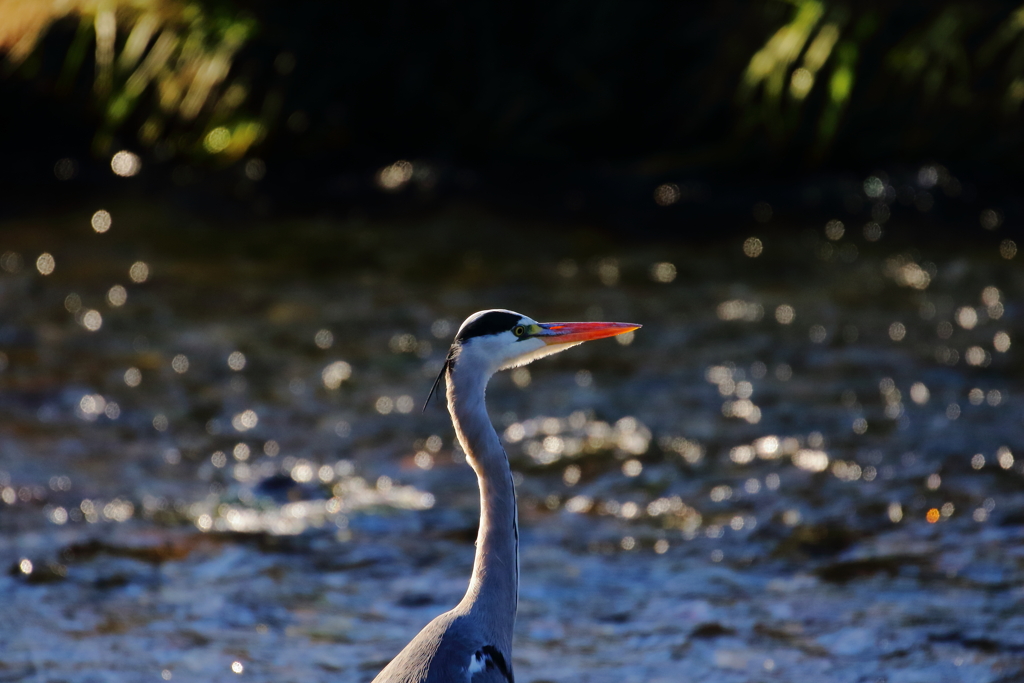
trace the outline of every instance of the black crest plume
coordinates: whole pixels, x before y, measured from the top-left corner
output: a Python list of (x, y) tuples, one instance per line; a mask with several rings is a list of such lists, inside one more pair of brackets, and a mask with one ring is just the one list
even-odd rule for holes
[(421, 412), (425, 413), (431, 399), (434, 395), (442, 378), (452, 365), (456, 356), (457, 344), (456, 342), (450, 349), (439, 374), (435, 380), (424, 404)]
[(463, 342), (476, 337), (500, 333), (513, 328), (521, 319), (520, 315), (510, 311), (500, 309), (489, 311), (482, 315), (461, 329), (457, 335), (448, 353), (444, 364), (429, 393), (422, 410), (424, 413), (442, 378), (454, 363), (460, 347)]

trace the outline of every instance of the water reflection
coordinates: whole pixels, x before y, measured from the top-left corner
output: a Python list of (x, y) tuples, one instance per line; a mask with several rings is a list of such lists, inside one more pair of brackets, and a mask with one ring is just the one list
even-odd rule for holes
[[(567, 242), (536, 264), (506, 248), (481, 247), (470, 269), (462, 255), (433, 254), (451, 275), (424, 277), (406, 234), (392, 242), (370, 231), (325, 232), (315, 252), (356, 253), (365, 240), (393, 260), (368, 267), (363, 257), (316, 278), (271, 256), (211, 259), (175, 253), (140, 253), (127, 241), (85, 270), (76, 244), (0, 245), (5, 310), (0, 367), (5, 423), (0, 464), (0, 515), (17, 585), (37, 590), (93, 590), (106, 560), (59, 559), (60, 550), (83, 538), (189, 537), (187, 544), (217, 543), (218, 553), (160, 561), (166, 581), (205, 585), (197, 604), (222, 593), (217, 577), (229, 576), (254, 592), (297, 583), (327, 594), (318, 604), (365, 599), (341, 587), (353, 571), (387, 604), (360, 604), (354, 623), (376, 639), (401, 611), (375, 570), (398, 582), (425, 574), (443, 591), (461, 567), (435, 559), (471, 554), (477, 500), (474, 482), (442, 410), (416, 411), (464, 312), (523, 296), (522, 308), (544, 314), (649, 320), (641, 335), (496, 377), (488, 397), (519, 486), (526, 563), (552, 566), (528, 566), (540, 594), (524, 594), (524, 605), (562, 605), (566, 566), (583, 562), (591, 576), (625, 590), (661, 591), (681, 584), (673, 572), (722, 572), (690, 577), (694, 599), (725, 610), (716, 591), (793, 572), (813, 582), (847, 574), (866, 582), (836, 580), (844, 614), (896, 585), (928, 586), (987, 562), (994, 577), (957, 578), (957, 590), (1010, 585), (1017, 569), (990, 557), (990, 544), (1016, 548), (1022, 388), (1014, 366), (1021, 286), (1006, 260), (927, 249), (889, 249), (891, 222), (880, 240), (850, 225), (816, 227), (804, 242), (731, 244), (708, 256), (667, 247), (584, 251)], [(238, 537), (308, 542), (303, 557), (344, 557), (347, 569), (323, 573), (264, 556), (237, 541)], [(783, 583), (770, 592), (755, 588), (740, 603), (803, 614)], [(277, 596), (289, 611), (280, 629), (297, 628), (311, 609)], [(209, 671), (244, 665), (244, 676), (262, 676), (248, 658), (233, 652)], [(843, 628), (833, 614), (800, 622), (804, 630)], [(720, 637), (758, 641), (741, 626), (727, 626), (743, 635), (682, 639), (698, 649)], [(57, 270), (26, 267), (22, 254), (50, 254)], [(143, 570), (118, 568), (124, 586), (148, 586)], [(892, 183), (875, 176), (865, 187), (886, 202)], [(265, 567), (266, 575), (216, 567), (219, 561)], [(868, 618), (869, 628), (902, 629), (901, 621)], [(680, 616), (650, 615), (650, 624), (679, 626)], [(765, 628), (783, 629), (789, 618), (764, 616)], [(600, 613), (587, 624), (628, 624)], [(612, 598), (591, 588), (580, 604)], [(220, 630), (234, 618), (219, 612), (210, 621)], [(649, 604), (682, 605), (678, 594)], [(117, 230), (90, 240), (124, 240)], [(656, 558), (687, 565), (657, 569)]]

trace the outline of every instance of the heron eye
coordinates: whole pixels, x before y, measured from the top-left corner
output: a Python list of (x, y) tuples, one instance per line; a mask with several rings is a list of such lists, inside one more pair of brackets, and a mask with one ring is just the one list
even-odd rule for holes
[(522, 326), (517, 326), (513, 331), (515, 336), (520, 337), (525, 333), (525, 328)]

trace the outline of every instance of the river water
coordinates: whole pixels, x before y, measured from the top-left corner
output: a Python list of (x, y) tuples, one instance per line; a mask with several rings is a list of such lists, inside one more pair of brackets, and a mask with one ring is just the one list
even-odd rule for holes
[(233, 230), (129, 203), (97, 218), (92, 211), (4, 225), (0, 237), (0, 681), (368, 681), (427, 621), (459, 600), (468, 580), (477, 512), (476, 484), (441, 405), (420, 409), (460, 320), (481, 308), (513, 308), (539, 320), (612, 320), (643, 324), (635, 334), (591, 343), (491, 380), (488, 403), (516, 474), (522, 518), (522, 587), (513, 661), (518, 681), (662, 681), (1024, 681), (1024, 366), (1024, 273), (1001, 235), (962, 246), (901, 243), (896, 228), (881, 236), (851, 225), (761, 232), (704, 246), (629, 244), (574, 227), (529, 225), (473, 211), (452, 211), (413, 221), (310, 219)]

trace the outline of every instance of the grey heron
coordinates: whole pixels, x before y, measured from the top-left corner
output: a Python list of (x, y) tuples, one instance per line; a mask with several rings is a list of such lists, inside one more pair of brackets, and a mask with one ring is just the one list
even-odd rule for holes
[(428, 396), (428, 403), (443, 377), (447, 383), (447, 405), (459, 441), (478, 479), (481, 503), (480, 518), (473, 569), (466, 594), (456, 607), (432, 620), (376, 677), (373, 683), (514, 683), (511, 656), (513, 628), (517, 609), (519, 570), (517, 508), (511, 469), (498, 436), (489, 419), (485, 404), (485, 386), (496, 371), (517, 367), (587, 341), (630, 332), (641, 327), (636, 324), (595, 322), (569, 323), (539, 323), (526, 316), (507, 310), (488, 310), (474, 313), (461, 325), (441, 371)]

